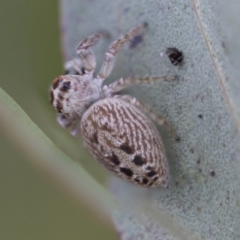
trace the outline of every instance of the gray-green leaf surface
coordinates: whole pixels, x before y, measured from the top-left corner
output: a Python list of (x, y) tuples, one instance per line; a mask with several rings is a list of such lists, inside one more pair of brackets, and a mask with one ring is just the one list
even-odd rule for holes
[[(122, 211), (113, 212), (115, 223), (122, 239), (152, 239), (239, 239), (238, 220), (239, 212), (239, 132), (240, 128), (239, 107), (239, 53), (240, 47), (236, 40), (240, 38), (239, 29), (239, 4), (233, 0), (221, 4), (214, 0), (193, 1), (133, 0), (124, 1), (120, 0), (109, 1), (105, 0), (62, 0), (61, 5), (62, 20), (61, 24), (64, 55), (64, 60), (70, 60), (74, 55), (75, 47), (81, 39), (97, 31), (106, 31), (110, 33), (110, 38), (102, 41), (94, 48), (97, 58), (98, 70), (110, 42), (127, 31), (143, 22), (147, 22), (149, 26), (143, 37), (142, 42), (131, 48), (127, 45), (118, 55), (115, 67), (108, 81), (113, 81), (121, 77), (130, 76), (148, 76), (178, 75), (178, 80), (162, 83), (156, 83), (151, 86), (134, 86), (127, 91), (149, 105), (166, 119), (181, 136), (181, 142), (175, 142), (164, 130), (160, 130), (166, 148), (171, 170), (171, 183), (167, 189), (157, 189), (151, 190), (141, 188), (113, 177), (108, 185), (122, 207)], [(167, 47), (176, 47), (184, 53), (184, 63), (177, 67), (171, 64), (168, 58), (163, 54)]]

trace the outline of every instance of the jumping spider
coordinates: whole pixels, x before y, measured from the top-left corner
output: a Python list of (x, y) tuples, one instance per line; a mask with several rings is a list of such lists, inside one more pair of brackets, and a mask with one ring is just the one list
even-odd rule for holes
[(101, 34), (94, 34), (86, 38), (78, 44), (77, 50), (78, 58), (65, 66), (69, 69), (74, 70), (77, 74), (62, 75), (55, 79), (52, 84), (50, 93), (51, 103), (59, 112), (57, 120), (60, 125), (64, 128), (68, 128), (72, 135), (76, 136), (80, 131), (87, 147), (91, 154), (106, 168), (117, 175), (134, 183), (149, 187), (166, 187), (168, 182), (168, 166), (162, 141), (158, 132), (149, 117), (153, 120), (162, 125), (173, 135), (176, 140), (180, 139), (168, 123), (159, 115), (153, 112), (148, 106), (141, 103), (134, 97), (127, 95), (117, 95), (119, 91), (133, 84), (152, 83), (156, 81), (162, 81), (174, 79), (174, 77), (151, 77), (139, 78), (135, 77), (121, 78), (109, 85), (103, 85), (104, 81), (110, 74), (114, 66), (115, 58), (116, 54), (121, 47), (135, 36), (141, 32), (146, 25), (142, 24), (124, 35), (112, 43), (106, 53), (104, 61), (100, 71), (96, 77), (93, 76), (96, 64), (95, 58), (90, 48), (98, 42)]

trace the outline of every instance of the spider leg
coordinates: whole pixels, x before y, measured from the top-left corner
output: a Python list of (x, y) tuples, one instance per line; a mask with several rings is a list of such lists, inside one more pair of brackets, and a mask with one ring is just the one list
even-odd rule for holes
[(94, 71), (96, 66), (96, 61), (95, 57), (92, 52), (89, 48), (96, 44), (99, 41), (100, 37), (104, 34), (98, 33), (91, 35), (88, 37), (82, 40), (78, 45), (76, 51), (82, 62), (82, 64), (85, 70), (90, 73), (93, 74)]
[(114, 66), (116, 53), (117, 53), (120, 48), (127, 42), (132, 39), (135, 35), (139, 34), (139, 33), (142, 29), (146, 27), (146, 24), (143, 24), (131, 30), (127, 33), (112, 43), (109, 48), (105, 55), (105, 58), (100, 71), (97, 77), (98, 79), (105, 80), (110, 74)]
[(120, 78), (120, 79), (112, 83), (108, 86), (110, 90), (110, 93), (115, 93), (120, 91), (130, 86), (140, 84), (151, 84), (158, 81), (164, 81), (173, 80), (177, 77), (175, 76), (169, 76), (157, 77), (153, 77), (149, 76), (151, 77), (146, 77), (142, 78), (138, 77)]
[(59, 113), (57, 116), (57, 121), (60, 126), (65, 129), (68, 129), (71, 135), (75, 137), (77, 137), (78, 136), (80, 132), (79, 125), (79, 120), (73, 120), (68, 118), (63, 115), (64, 114)]
[(174, 137), (177, 142), (178, 140), (179, 142), (180, 138), (176, 133), (174, 129), (169, 125), (163, 117), (151, 110), (151, 108), (147, 105), (144, 104), (140, 102), (135, 98), (129, 95), (116, 95), (113, 97), (118, 98), (124, 101), (132, 104), (139, 108), (142, 111), (153, 120), (157, 122), (159, 125), (163, 125), (164, 128)]

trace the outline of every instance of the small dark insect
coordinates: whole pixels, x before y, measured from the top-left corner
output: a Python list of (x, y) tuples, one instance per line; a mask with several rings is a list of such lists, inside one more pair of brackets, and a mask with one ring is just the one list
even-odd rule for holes
[(176, 66), (180, 64), (183, 60), (183, 55), (181, 51), (180, 51), (176, 48), (167, 48), (166, 53), (166, 54), (169, 58), (172, 64)]

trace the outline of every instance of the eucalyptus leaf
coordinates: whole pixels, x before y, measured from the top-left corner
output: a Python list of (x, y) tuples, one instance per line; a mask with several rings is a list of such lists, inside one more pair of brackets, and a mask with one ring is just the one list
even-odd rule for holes
[(24, 154), (32, 165), (34, 166), (47, 177), (54, 182), (57, 187), (66, 192), (78, 203), (83, 203), (89, 207), (102, 219), (109, 220), (109, 209), (115, 209), (116, 205), (114, 199), (105, 188), (104, 188), (95, 180), (78, 164), (73, 161), (57, 148), (53, 143), (38, 127), (17, 104), (9, 95), (0, 88), (0, 130), (10, 142)]
[[(97, 57), (98, 69), (101, 64), (108, 45), (127, 31), (144, 22), (148, 22), (148, 28), (143, 34), (138, 44), (131, 44), (122, 49), (118, 55), (115, 67), (108, 81), (113, 81), (125, 76), (152, 76), (178, 75), (178, 80), (161, 83), (156, 83), (151, 86), (133, 86), (127, 92), (148, 104), (168, 121), (181, 137), (181, 142), (175, 142), (164, 130), (160, 130), (167, 152), (171, 173), (171, 183), (167, 189), (145, 189), (112, 177), (109, 184), (111, 190), (122, 207), (120, 211), (112, 211), (116, 227), (122, 239), (146, 239), (150, 240), (161, 239), (240, 239), (239, 226), (239, 158), (239, 99), (240, 82), (239, 65), (240, 48), (235, 39), (239, 39), (240, 5), (234, 0), (223, 3), (208, 0), (196, 1), (131, 0), (127, 1), (119, 0), (110, 1), (104, 0), (61, 0), (61, 24), (64, 61), (69, 60), (75, 56), (75, 48), (80, 40), (95, 32), (103, 31), (109, 33), (110, 37), (102, 40), (94, 49)], [(183, 63), (178, 66), (172, 65), (165, 53), (167, 47), (174, 47), (183, 52), (184, 58)]]

